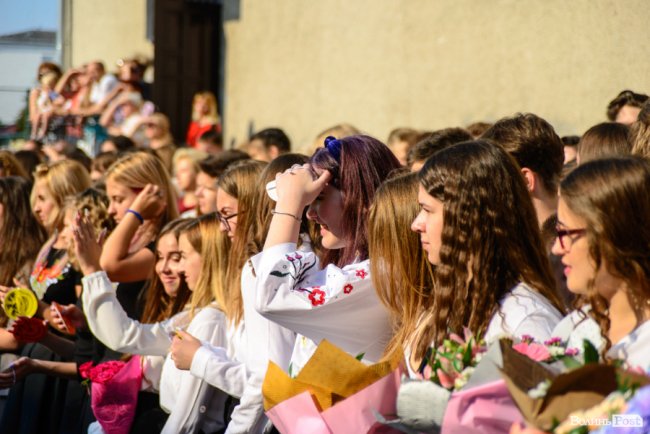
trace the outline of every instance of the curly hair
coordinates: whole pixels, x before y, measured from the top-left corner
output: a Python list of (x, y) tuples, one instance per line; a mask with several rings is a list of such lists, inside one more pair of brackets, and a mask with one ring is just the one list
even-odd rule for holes
[[(570, 210), (584, 220), (587, 231), (586, 236), (589, 247), (589, 253), (595, 265), (596, 272), (605, 265), (608, 273), (623, 280), (627, 284), (631, 307), (641, 312), (650, 302), (650, 257), (647, 252), (650, 241), (650, 200), (650, 162), (639, 157), (626, 156), (592, 161), (579, 166), (562, 181), (560, 188), (560, 196)], [(587, 297), (592, 306), (591, 314), (598, 323), (606, 343), (603, 354), (607, 352), (611, 346), (608, 334), (610, 323), (607, 300), (599, 294), (594, 278), (589, 282)]]
[(410, 343), (420, 312), (430, 308), (433, 286), (432, 268), (420, 243), (418, 234), (409, 229), (419, 210), (417, 199), (418, 181), (416, 173), (398, 174), (385, 181), (376, 191), (374, 201), (369, 213), (368, 233), (369, 239), (370, 273), (374, 286), (379, 298), (389, 311), (393, 328), (393, 336), (387, 345), (384, 354), (387, 358), (397, 350), (402, 350)]
[(533, 205), (516, 162), (501, 147), (485, 141), (472, 141), (461, 143), (438, 152), (427, 161), (418, 175), (421, 184), (427, 193), (443, 203), (443, 226), (441, 238), (440, 263), (434, 269), (435, 286), (432, 307), (421, 323), (416, 355), (423, 357), (430, 343), (439, 344), (449, 330), (460, 332), (465, 325), (477, 336), (484, 333), (503, 296), (519, 282), (525, 282), (549, 300), (560, 311), (564, 310), (555, 290), (555, 282), (541, 237)]
[(400, 163), (387, 146), (375, 138), (364, 135), (356, 135), (339, 139), (340, 145), (340, 155), (336, 159), (327, 148), (319, 148), (310, 159), (310, 163), (315, 169), (328, 170), (331, 174), (330, 184), (341, 192), (343, 198), (342, 227), (346, 244), (345, 248), (334, 250), (325, 250), (322, 260), (322, 267), (333, 264), (340, 267), (358, 260), (368, 259), (367, 222), (368, 212), (373, 200), (375, 191), (391, 171), (400, 168)]
[[(93, 227), (96, 234), (100, 234), (102, 231), (106, 231), (106, 237), (114, 228), (116, 224), (108, 212), (108, 198), (104, 192), (93, 188), (88, 188), (77, 195), (68, 197), (65, 201), (62, 211), (63, 217), (69, 212), (74, 212), (78, 211), (86, 215)], [(75, 269), (79, 270), (78, 262), (76, 259), (74, 246), (70, 245), (67, 249), (69, 261)]]
[(630, 126), (629, 135), (629, 140), (632, 147), (631, 153), (634, 155), (638, 155), (645, 158), (650, 158), (650, 99), (642, 107), (637, 120)]

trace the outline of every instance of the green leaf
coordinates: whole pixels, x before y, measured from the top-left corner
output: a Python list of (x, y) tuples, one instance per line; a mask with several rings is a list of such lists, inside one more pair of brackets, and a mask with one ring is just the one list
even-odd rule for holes
[(270, 274), (274, 276), (283, 278), (284, 277), (290, 274), (288, 273), (282, 273), (279, 271), (272, 271)]
[(591, 342), (587, 339), (583, 339), (584, 353), (584, 358), (585, 364), (598, 363), (599, 359), (599, 355), (597, 350)]
[(364, 358), (365, 354), (366, 353), (361, 353), (359, 354), (355, 357), (358, 361), (360, 361)]
[(471, 365), (470, 364), (472, 360), (472, 339), (474, 338), (470, 338), (469, 344), (465, 349), (462, 359), (463, 362), (465, 366)]
[(565, 356), (561, 358), (560, 359), (566, 368), (570, 370), (576, 369), (582, 366), (580, 362), (574, 358), (569, 356)]
[(453, 362), (453, 366), (456, 371), (460, 373), (464, 368), (464, 366), (462, 360), (456, 359)]

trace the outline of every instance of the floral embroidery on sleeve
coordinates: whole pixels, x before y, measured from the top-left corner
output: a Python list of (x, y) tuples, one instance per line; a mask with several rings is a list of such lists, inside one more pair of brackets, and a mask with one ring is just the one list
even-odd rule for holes
[(320, 289), (320, 287), (313, 287), (311, 291), (304, 288), (299, 289), (310, 293), (308, 297), (314, 307), (315, 306), (323, 305), (325, 301), (325, 292)]
[(343, 291), (345, 294), (349, 294), (351, 293), (353, 289), (353, 285), (349, 284), (347, 284), (343, 287)]
[(300, 284), (304, 279), (308, 271), (316, 265), (316, 260), (314, 257), (312, 261), (306, 259), (298, 252), (293, 252), (295, 253), (284, 255), (291, 266), (291, 270), (287, 264), (282, 265), (282, 270), (273, 270), (270, 274), (277, 277), (283, 278), (287, 276), (291, 277), (293, 280), (293, 286), (294, 288)]
[(356, 276), (362, 279), (366, 279), (364, 278), (369, 274), (364, 269), (360, 269), (356, 271)]

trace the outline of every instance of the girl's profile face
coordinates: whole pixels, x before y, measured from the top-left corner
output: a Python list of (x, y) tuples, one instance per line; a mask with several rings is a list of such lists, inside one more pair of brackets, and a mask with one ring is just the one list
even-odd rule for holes
[(35, 193), (35, 199), (33, 209), (33, 211), (41, 224), (48, 229), (52, 229), (52, 227), (59, 211), (59, 208), (51, 192), (45, 179), (36, 180), (34, 187)]
[(108, 212), (118, 224), (122, 220), (127, 211), (137, 196), (137, 192), (130, 188), (110, 178), (106, 180), (106, 191), (109, 198), (109, 204)]
[(180, 254), (179, 273), (183, 275), (185, 278), (188, 288), (193, 291), (196, 287), (201, 272), (202, 260), (200, 253), (194, 249), (185, 234), (181, 234), (178, 241), (179, 245)]
[(557, 237), (552, 248), (554, 254), (562, 257), (562, 263), (564, 266), (564, 273), (566, 277), (567, 288), (572, 292), (578, 294), (585, 294), (588, 292), (589, 282), (595, 277), (595, 265), (590, 255), (589, 248), (589, 244), (586, 236), (586, 232), (577, 232), (579, 230), (584, 230), (586, 226), (586, 222), (568, 208), (565, 201), (560, 197), (558, 205), (558, 231), (573, 231), (578, 233), (571, 234), (565, 233)]
[[(323, 189), (315, 200), (310, 205), (306, 216), (320, 225), (320, 233), (322, 237), (322, 243), (323, 247), (331, 250), (340, 249), (346, 246), (345, 235), (343, 229), (343, 199), (341, 191), (329, 184), (323, 188)], [(320, 177), (321, 170), (315, 169), (316, 174)]]
[(420, 234), (420, 239), (422, 247), (427, 253), (428, 261), (432, 264), (437, 266), (440, 262), (440, 251), (442, 243), (442, 232), (444, 225), (443, 213), (444, 203), (428, 194), (426, 190), (419, 184), (418, 197), (418, 202), (420, 206), (420, 211), (411, 226), (412, 230)]
[(155, 270), (160, 280), (167, 295), (173, 298), (176, 297), (180, 284), (179, 268), (181, 259), (181, 254), (178, 241), (173, 233), (169, 233), (160, 237), (157, 245)]
[(237, 225), (238, 205), (238, 200), (224, 191), (223, 189), (219, 188), (216, 193), (216, 201), (217, 211), (221, 223), (220, 227), (222, 232), (225, 232), (230, 239), (234, 239)]

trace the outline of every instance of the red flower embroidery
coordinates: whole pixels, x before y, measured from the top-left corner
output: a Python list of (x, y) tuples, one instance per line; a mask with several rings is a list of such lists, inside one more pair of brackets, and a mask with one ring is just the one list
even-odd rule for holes
[(350, 284), (346, 284), (343, 289), (344, 293), (347, 294), (351, 293), (353, 289), (353, 286)]
[(314, 287), (314, 288), (308, 297), (310, 300), (313, 306), (316, 306), (324, 304), (325, 300), (325, 293), (317, 287)]
[(365, 278), (368, 274), (364, 269), (360, 269), (356, 271), (356, 276), (362, 278), (360, 279), (365, 279)]

